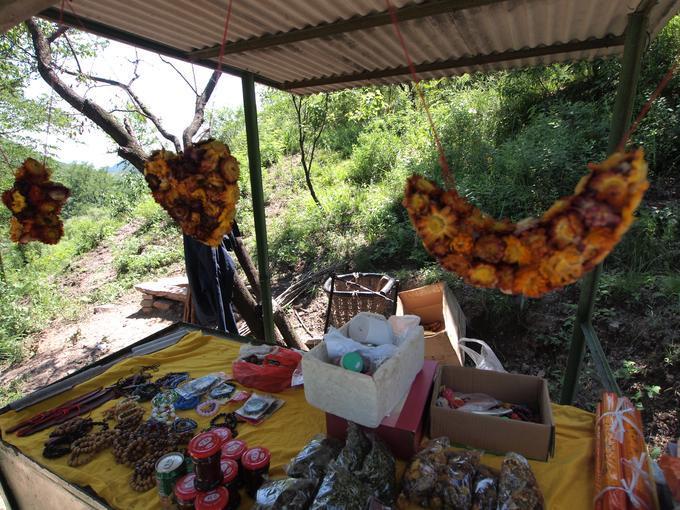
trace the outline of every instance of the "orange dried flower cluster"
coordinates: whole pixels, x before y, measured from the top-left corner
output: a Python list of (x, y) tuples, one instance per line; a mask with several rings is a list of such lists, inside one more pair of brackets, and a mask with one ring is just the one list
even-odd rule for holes
[(239, 175), (239, 163), (231, 154), (228, 147), (218, 141), (208, 140), (188, 148), (178, 155), (165, 151), (156, 151), (145, 165), (144, 171), (145, 177), (155, 199), (181, 227), (183, 232), (210, 246), (218, 246), (224, 235), (230, 232), (235, 213), (235, 207), (239, 197), (238, 179)]
[(33, 241), (38, 241), (48, 244), (57, 244), (64, 232), (63, 223), (59, 215), (63, 206), (70, 194), (70, 190), (61, 184), (50, 180), (51, 170), (32, 158), (27, 158), (21, 166), (15, 170), (15, 181), (13, 187), (2, 194), (2, 200), (13, 215), (10, 221), (10, 236), (12, 241), (23, 244)]
[(538, 297), (551, 290), (573, 283), (603, 260), (631, 225), (634, 213), (648, 187), (647, 168), (642, 149), (626, 153), (616, 153), (600, 164), (589, 163), (590, 172), (580, 180), (573, 195), (560, 199), (539, 219), (528, 218), (515, 224), (507, 220), (496, 220), (470, 204), (454, 190), (443, 191), (431, 181), (416, 175), (408, 179), (403, 204), (426, 248), (445, 269), (457, 273), (468, 283), (481, 287), (497, 288), (506, 293)]

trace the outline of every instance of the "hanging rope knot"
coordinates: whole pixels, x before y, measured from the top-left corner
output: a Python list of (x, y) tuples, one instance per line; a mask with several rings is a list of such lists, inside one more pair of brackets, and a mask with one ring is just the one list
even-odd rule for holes
[(623, 443), (625, 432), (624, 423), (628, 423), (640, 436), (644, 436), (642, 432), (635, 422), (626, 414), (635, 412), (633, 408), (623, 408), (624, 404), (624, 399), (618, 399), (617, 405), (614, 411), (604, 412), (597, 421), (601, 420), (606, 416), (613, 416), (614, 418), (610, 427), (610, 431), (618, 443)]

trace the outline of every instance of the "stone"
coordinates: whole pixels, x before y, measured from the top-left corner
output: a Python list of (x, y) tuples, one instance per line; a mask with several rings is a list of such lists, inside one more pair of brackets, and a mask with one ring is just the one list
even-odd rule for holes
[(103, 305), (99, 305), (94, 307), (94, 312), (95, 314), (104, 313), (110, 312), (115, 310), (115, 305), (111, 304), (107, 304)]
[(173, 303), (172, 301), (167, 299), (161, 298), (157, 299), (155, 299), (153, 303), (153, 308), (154, 308), (161, 311), (166, 311), (170, 309), (172, 307)]
[(142, 310), (143, 313), (148, 314), (153, 312), (153, 308), (151, 307), (143, 307)]
[(145, 282), (135, 285), (135, 289), (143, 294), (143, 299), (147, 296), (160, 297), (175, 301), (184, 302), (188, 292), (188, 281), (186, 276), (165, 278), (150, 282)]

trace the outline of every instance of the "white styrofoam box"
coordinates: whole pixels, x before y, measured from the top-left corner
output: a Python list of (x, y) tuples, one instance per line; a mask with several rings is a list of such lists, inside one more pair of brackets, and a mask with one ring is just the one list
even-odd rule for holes
[[(303, 355), (302, 364), (305, 396), (309, 404), (322, 410), (370, 428), (375, 428), (407, 394), (415, 377), (423, 367), (424, 357), (424, 331), (421, 326), (410, 328), (408, 337), (399, 347), (394, 355), (380, 366), (372, 376), (347, 370), (330, 363), (325, 343), (321, 343)], [(347, 324), (339, 330), (347, 336)]]

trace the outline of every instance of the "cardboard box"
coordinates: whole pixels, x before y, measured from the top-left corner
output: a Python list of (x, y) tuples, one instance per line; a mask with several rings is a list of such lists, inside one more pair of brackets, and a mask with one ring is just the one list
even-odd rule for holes
[[(433, 383), (438, 365), (436, 361), (425, 361), (422, 369), (415, 378), (408, 394), (400, 405), (384, 419), (377, 428), (364, 428), (374, 433), (383, 440), (397, 458), (410, 460), (418, 450), (425, 430), (425, 422), (428, 412)], [(344, 419), (326, 412), (326, 426), (328, 435), (342, 440), (346, 438), (348, 422)]]
[(440, 323), (443, 328), (435, 332), (425, 330), (425, 358), (437, 361), (442, 364), (449, 364), (459, 366), (463, 365), (464, 357), (459, 348), (459, 339), (465, 337), (466, 321), (462, 310), (452, 292), (443, 281), (435, 284), (401, 292), (398, 294), (396, 315), (418, 315), (421, 319), (421, 325), (425, 326), (434, 323)]
[[(381, 422), (402, 400), (407, 394), (416, 375), (421, 371), (424, 361), (424, 345), (423, 328), (418, 326), (412, 329), (409, 335), (393, 355), (378, 368), (372, 376), (350, 371), (330, 363), (325, 343), (324, 341), (303, 355), (302, 364), (304, 379), (304, 392), (308, 403), (320, 409), (367, 427), (377, 427)], [(347, 323), (338, 330), (347, 337)]]
[(520, 375), (463, 367), (441, 366), (434, 383), (433, 395), (437, 394), (442, 384), (458, 392), (469, 393), (484, 393), (504, 402), (525, 404), (540, 415), (541, 423), (533, 423), (488, 416), (435, 406), (436, 397), (431, 399), (430, 410), (430, 438), (445, 436), (455, 443), (482, 449), (488, 452), (501, 454), (511, 451), (519, 453), (528, 458), (545, 461), (554, 454), (554, 425), (547, 383), (544, 379), (534, 376)]

